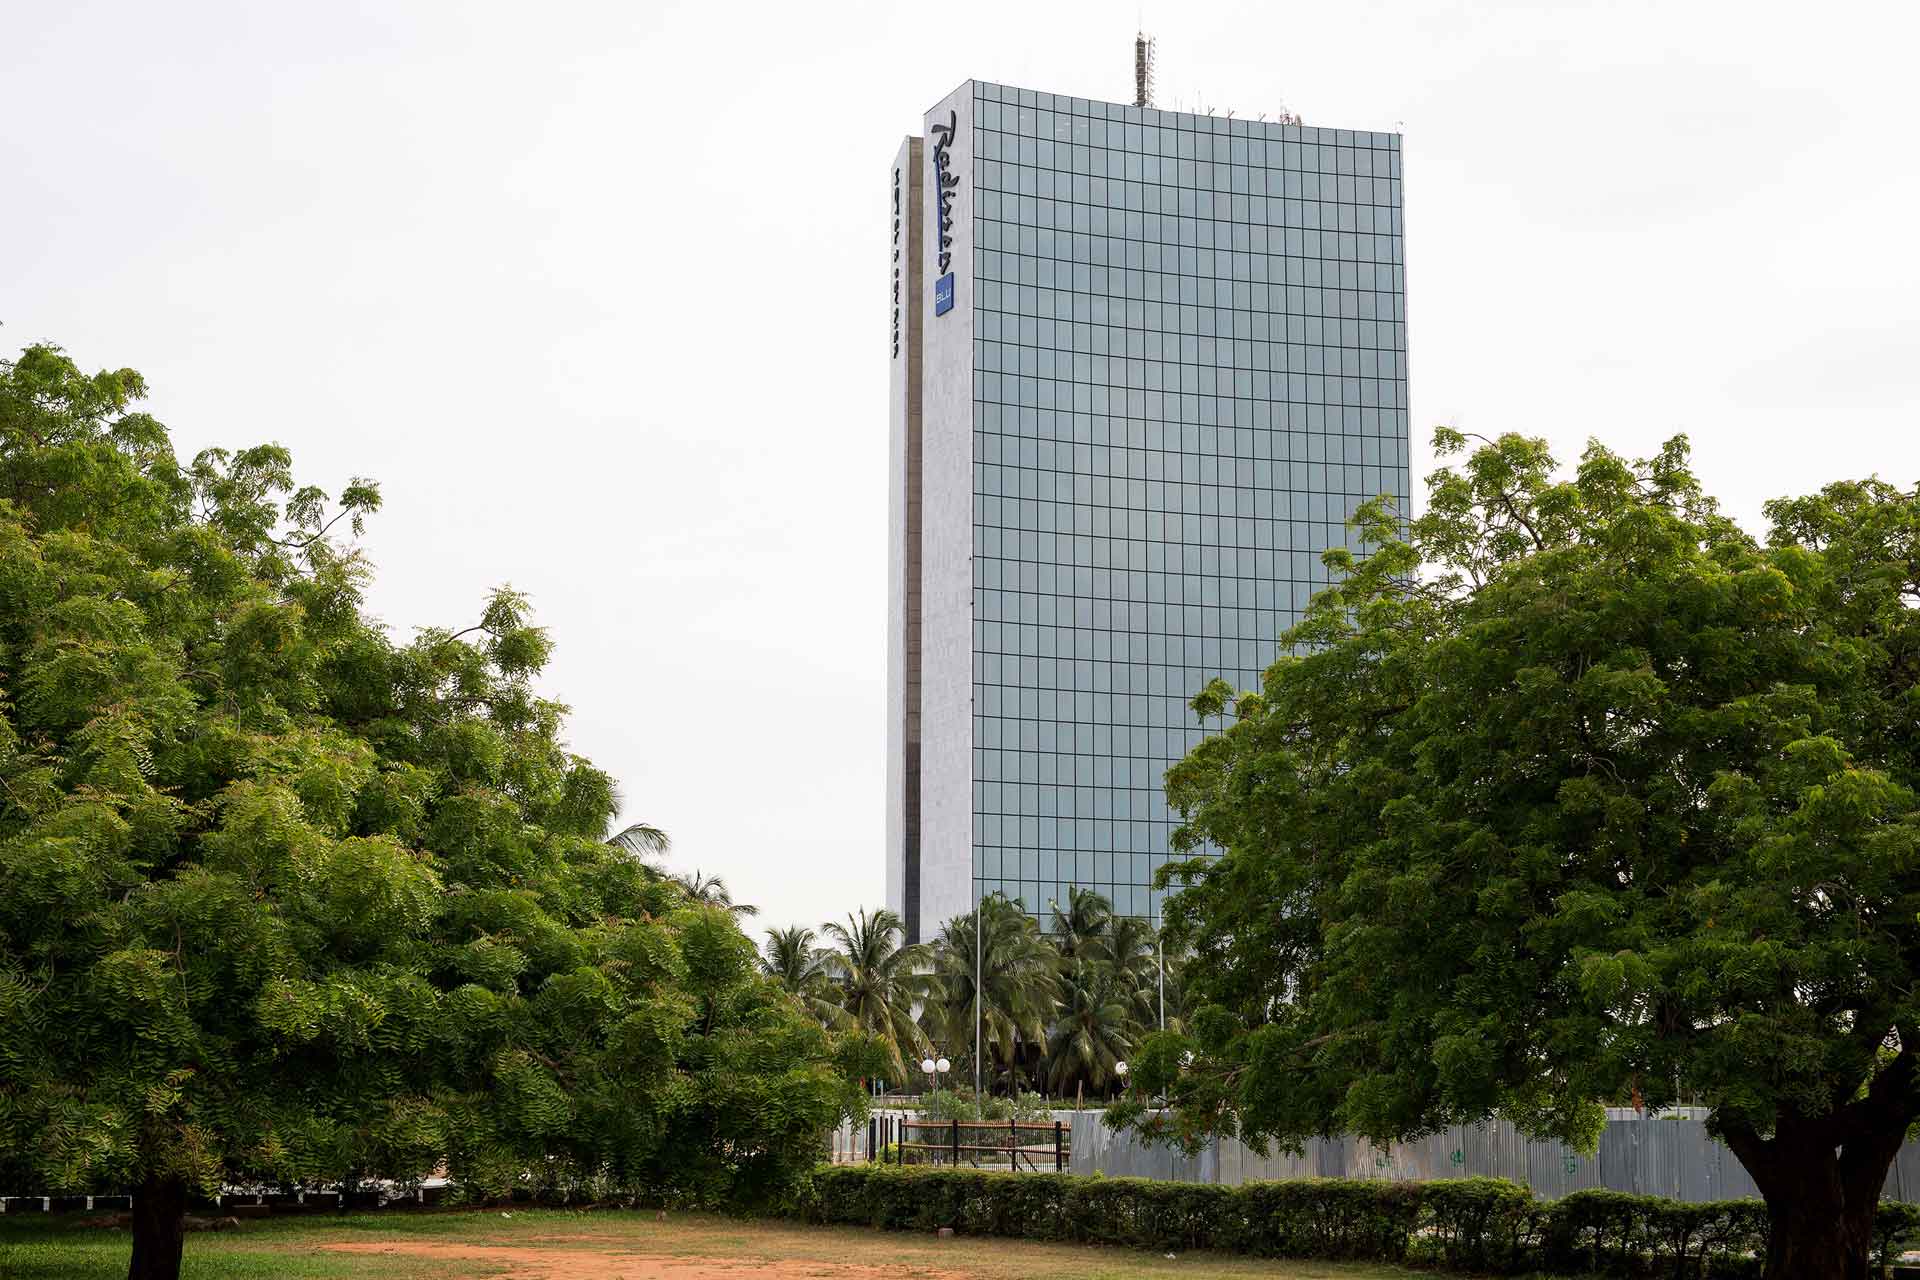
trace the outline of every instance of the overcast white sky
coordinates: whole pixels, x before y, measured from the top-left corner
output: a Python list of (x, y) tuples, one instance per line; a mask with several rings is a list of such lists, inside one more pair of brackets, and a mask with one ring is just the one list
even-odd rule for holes
[[(545, 687), (573, 707), (572, 744), (622, 779), (630, 812), (670, 830), (676, 866), (718, 872), (771, 923), (810, 922), (882, 900), (887, 163), (927, 106), (967, 77), (1127, 101), (1135, 6), (1035, 3), (94, 3), (0, 3), (0, 346), (60, 342), (84, 365), (140, 368), (181, 449), (282, 441), (316, 484), (373, 475), (388, 500), (366, 541), (381, 570), (371, 603), (394, 630), (469, 623), (494, 584), (527, 590), (560, 644)], [(1434, 423), (1545, 435), (1570, 459), (1591, 434), (1634, 453), (1684, 430), (1710, 487), (1752, 522), (1764, 498), (1874, 471), (1903, 484), (1920, 479), (1920, 338), (1914, 322), (1920, 170), (1913, 139), (1914, 7), (1907, 4), (1161, 3), (1137, 11), (1160, 42), (1160, 105), (1301, 113), (1308, 122), (1406, 133), (1411, 385), (1418, 445)]]

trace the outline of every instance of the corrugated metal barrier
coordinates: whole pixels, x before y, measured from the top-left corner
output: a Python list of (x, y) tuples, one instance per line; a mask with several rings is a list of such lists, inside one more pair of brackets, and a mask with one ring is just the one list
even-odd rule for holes
[[(1224, 1185), (1312, 1176), (1417, 1180), (1478, 1176), (1502, 1177), (1526, 1185), (1542, 1198), (1555, 1198), (1580, 1189), (1602, 1188), (1694, 1202), (1759, 1197), (1757, 1186), (1732, 1152), (1706, 1134), (1704, 1109), (1691, 1109), (1648, 1117), (1626, 1109), (1612, 1109), (1597, 1151), (1590, 1157), (1556, 1142), (1529, 1142), (1507, 1121), (1452, 1128), (1416, 1142), (1380, 1147), (1358, 1138), (1311, 1141), (1300, 1157), (1274, 1152), (1262, 1159), (1235, 1139), (1215, 1139), (1195, 1157), (1107, 1129), (1101, 1112), (1073, 1112), (1070, 1171)], [(1885, 1198), (1920, 1203), (1920, 1143), (1909, 1141), (1902, 1149), (1886, 1182)]]

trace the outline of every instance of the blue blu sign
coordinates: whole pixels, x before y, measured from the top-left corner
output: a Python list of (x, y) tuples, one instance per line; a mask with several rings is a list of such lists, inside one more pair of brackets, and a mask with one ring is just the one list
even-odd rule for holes
[(937, 211), (937, 259), (939, 271), (943, 273), (936, 281), (934, 313), (937, 317), (953, 308), (954, 277), (951, 268), (953, 256), (953, 207), (960, 179), (948, 165), (949, 154), (957, 129), (957, 112), (950, 110), (947, 123), (931, 125), (930, 132), (935, 140), (932, 155), (934, 179), (934, 195)]

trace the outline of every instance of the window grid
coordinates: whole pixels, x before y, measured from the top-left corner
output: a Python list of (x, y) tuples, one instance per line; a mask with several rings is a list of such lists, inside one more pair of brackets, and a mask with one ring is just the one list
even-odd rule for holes
[(1358, 504), (1384, 492), (1406, 509), (1409, 461), (1399, 139), (1393, 135), (1183, 115), (977, 84), (974, 138), (973, 864), (976, 893), (1003, 891), (1041, 916), (1075, 884), (1099, 889), (1122, 913), (1158, 917), (1161, 902), (1146, 884), (1167, 859), (1174, 822), (1160, 787), (1163, 771), (1202, 738), (1187, 701), (1214, 674), (1251, 689), (1276, 652), (1275, 640), (1328, 580), (1318, 552), (1329, 545), (1368, 551), (1345, 526)]

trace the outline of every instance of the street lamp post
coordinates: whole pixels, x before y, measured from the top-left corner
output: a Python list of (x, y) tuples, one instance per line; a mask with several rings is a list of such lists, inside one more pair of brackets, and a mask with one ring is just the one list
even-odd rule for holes
[(975, 1005), (975, 1100), (977, 1105), (982, 1096), (982, 1008), (983, 950), (982, 917), (983, 894), (977, 887), (976, 892), (975, 928), (976, 940)]
[(948, 1072), (951, 1066), (950, 1061), (943, 1056), (938, 1058), (930, 1057), (922, 1060), (921, 1065), (922, 1070), (929, 1075), (934, 1090), (938, 1090), (938, 1078), (940, 1074)]

